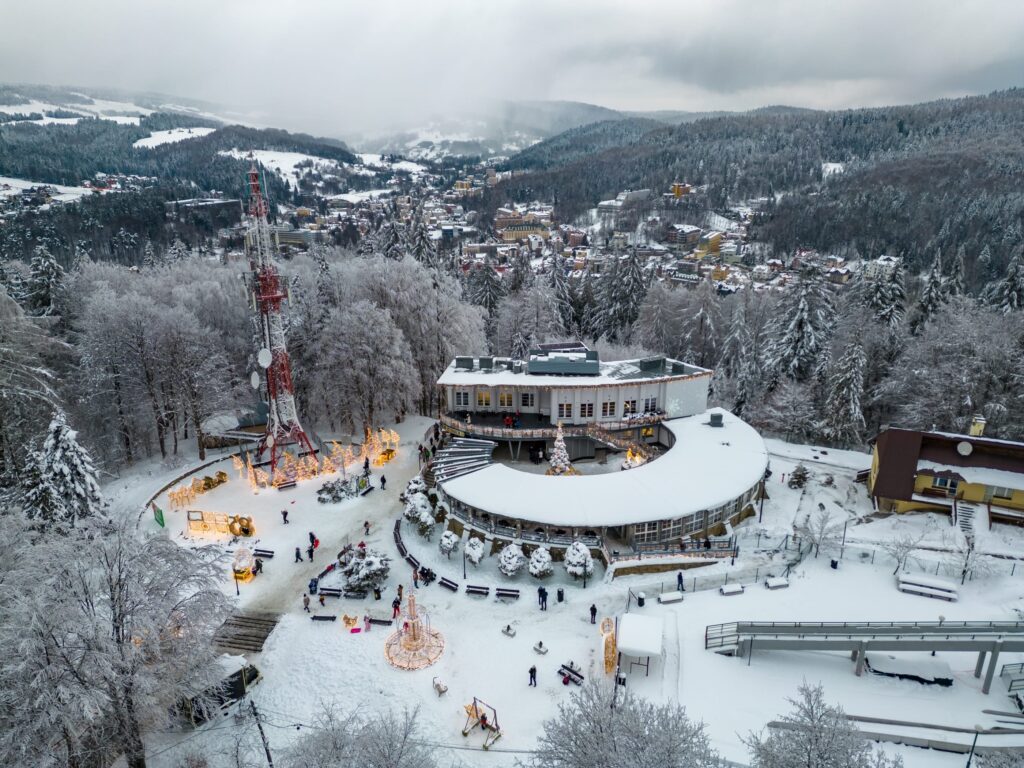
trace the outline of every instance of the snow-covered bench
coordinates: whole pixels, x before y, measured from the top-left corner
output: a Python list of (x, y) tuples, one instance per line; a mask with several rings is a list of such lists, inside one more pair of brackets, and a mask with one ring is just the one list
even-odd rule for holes
[(342, 595), (342, 588), (320, 587), (318, 591), (320, 595), (327, 597), (340, 598)]
[(580, 669), (575, 666), (571, 661), (567, 664), (562, 664), (558, 671), (559, 676), (564, 680), (567, 678), (578, 686), (583, 684), (584, 678)]
[(683, 593), (679, 591), (672, 591), (668, 592), (665, 592), (658, 595), (658, 602), (662, 604), (668, 604), (682, 601), (684, 597)]
[(457, 592), (460, 586), (455, 582), (447, 578), (443, 577), (438, 581), (439, 585), (454, 592)]
[(406, 554), (404, 558), (407, 563), (413, 567), (417, 569), (420, 567), (420, 563), (417, 558), (410, 554)]
[(370, 615), (369, 618), (369, 622), (371, 625), (386, 626), (391, 626), (393, 623), (393, 618), (388, 618), (378, 617)]
[(337, 620), (337, 616), (333, 615), (312, 615), (311, 620), (315, 622), (324, 622), (328, 621), (333, 622)]
[(490, 588), (489, 587), (473, 585), (466, 585), (465, 592), (470, 595), (484, 596), (488, 596), (490, 592)]
[(958, 591), (956, 585), (945, 580), (932, 577), (902, 573), (897, 578), (897, 586), (900, 591), (913, 594), (951, 601), (956, 601), (958, 597)]
[(504, 588), (499, 587), (495, 589), (495, 595), (497, 599), (508, 599), (519, 600), (520, 592), (518, 589)]
[(728, 584), (722, 585), (719, 589), (720, 594), (724, 596), (728, 596), (742, 594), (744, 593), (745, 589), (744, 585), (734, 583), (732, 584)]
[(254, 556), (258, 558), (265, 559), (272, 559), (274, 556), (274, 551), (260, 548), (256, 548), (254, 551)]
[(767, 577), (764, 582), (765, 588), (770, 590), (788, 588), (789, 586), (789, 582), (787, 578), (783, 577)]

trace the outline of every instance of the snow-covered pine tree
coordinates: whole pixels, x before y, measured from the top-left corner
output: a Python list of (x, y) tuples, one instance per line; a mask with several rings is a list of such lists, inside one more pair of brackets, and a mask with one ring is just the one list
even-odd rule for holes
[(536, 578), (544, 578), (552, 574), (552, 558), (550, 552), (546, 547), (538, 546), (530, 555), (528, 567), (529, 573)]
[(809, 470), (802, 462), (797, 464), (791, 473), (787, 481), (787, 485), (792, 489), (799, 489), (804, 487), (809, 477)]
[(466, 557), (474, 566), (479, 565), (485, 553), (484, 541), (475, 537), (470, 537), (465, 546), (464, 552)]
[(451, 553), (457, 549), (459, 542), (459, 536), (452, 531), (448, 530), (443, 533), (439, 542), (439, 548), (440, 552), (450, 559)]
[(521, 547), (514, 543), (510, 543), (502, 549), (499, 557), (498, 568), (505, 575), (510, 577), (515, 575), (523, 566), (527, 562)]
[(594, 568), (593, 558), (588, 547), (580, 541), (576, 540), (567, 548), (564, 558), (564, 565), (567, 573), (575, 579), (584, 576), (589, 576), (593, 574)]
[(143, 247), (143, 267), (152, 268), (156, 266), (155, 248), (151, 240), (147, 238)]
[(562, 258), (556, 254), (552, 259), (552, 269), (550, 279), (550, 294), (553, 312), (556, 322), (558, 331), (564, 334), (574, 335), (576, 328), (573, 305), (573, 297)]
[(345, 579), (345, 585), (347, 589), (358, 590), (370, 590), (381, 587), (387, 579), (390, 571), (390, 558), (382, 552), (375, 549), (358, 547), (350, 549), (343, 553), (339, 560), (339, 571)]
[(191, 256), (191, 250), (180, 238), (176, 238), (169, 247), (166, 253), (166, 257), (169, 261), (173, 262), (185, 260)]
[(729, 378), (737, 378), (746, 355), (752, 344), (750, 333), (747, 323), (747, 308), (744, 299), (736, 300), (730, 320), (728, 331), (722, 344), (722, 348), (718, 366)]
[(961, 244), (957, 250), (950, 273), (946, 285), (946, 296), (956, 296), (963, 295), (965, 291), (966, 260), (965, 247)]
[(557, 426), (556, 435), (549, 457), (550, 467), (545, 474), (552, 475), (576, 474), (570, 461), (564, 438), (561, 422), (559, 421)]
[(600, 337), (601, 331), (601, 316), (595, 288), (595, 281), (599, 289), (600, 283), (586, 270), (579, 280), (573, 293), (573, 313), (575, 326), (581, 338), (595, 339)]
[(713, 282), (709, 279), (702, 281), (694, 292), (694, 303), (690, 308), (690, 316), (682, 321), (685, 337), (685, 347), (688, 351), (688, 360), (702, 367), (711, 367), (715, 362), (717, 326), (720, 320), (719, 300)]
[(902, 261), (894, 270), (888, 285), (888, 301), (876, 313), (877, 318), (894, 330), (899, 327), (905, 315), (906, 297)]
[(404, 255), (404, 239), (403, 232), (396, 220), (392, 218), (382, 227), (377, 236), (377, 250), (386, 257), (395, 260), (400, 260)]
[(814, 370), (818, 359), (830, 333), (834, 313), (831, 297), (818, 270), (809, 268), (801, 273), (800, 283), (786, 292), (777, 307), (774, 321), (775, 335), (769, 344), (766, 363), (768, 369), (775, 375), (780, 375), (798, 381), (805, 381)]
[(611, 341), (628, 342), (631, 337), (633, 325), (636, 321), (647, 292), (647, 284), (640, 261), (636, 254), (632, 253), (626, 258), (614, 256), (602, 271), (595, 297), (597, 308), (597, 326), (594, 330), (596, 337), (604, 337)]
[(534, 282), (534, 277), (528, 252), (522, 252), (513, 259), (512, 267), (508, 274), (508, 287), (507, 292), (510, 294), (516, 294), (530, 287)]
[(473, 271), (470, 277), (469, 292), (470, 299), (473, 303), (483, 307), (487, 312), (488, 316), (493, 316), (501, 299), (505, 294), (504, 286), (500, 277), (494, 269), (488, 257), (485, 262)]
[(68, 426), (63, 411), (57, 411), (52, 420), (42, 447), (34, 457), (38, 473), (36, 485), (27, 489), (22, 498), (22, 504), (25, 516), (43, 528), (63, 530), (73, 528), (81, 521), (101, 515), (103, 511), (103, 501), (92, 460), (88, 452), (77, 440), (77, 433)]
[(30, 315), (45, 316), (53, 314), (56, 302), (64, 277), (64, 271), (54, 257), (44, 245), (35, 247), (29, 269), (29, 274), (22, 287), (26, 310)]
[(986, 243), (982, 248), (977, 259), (976, 264), (977, 281), (982, 284), (986, 283), (993, 278), (993, 262), (990, 246)]
[(925, 278), (924, 285), (914, 310), (911, 326), (911, 332), (916, 333), (919, 328), (928, 322), (944, 301), (946, 297), (946, 292), (942, 273), (941, 256), (941, 251), (937, 251), (931, 267)]
[(1019, 247), (1014, 253), (1007, 266), (1006, 273), (1003, 279), (995, 283), (990, 295), (990, 303), (1005, 314), (1024, 309), (1024, 264), (1022, 264), (1022, 251)]
[(770, 728), (766, 734), (750, 734), (744, 741), (751, 753), (751, 768), (806, 768), (810, 766), (842, 766), (846, 768), (902, 768), (902, 758), (886, 758), (882, 752), (873, 753), (870, 743), (851, 722), (840, 707), (831, 705), (825, 701), (822, 687), (805, 684), (798, 688), (798, 698), (789, 700), (794, 707), (793, 711), (778, 718), (785, 724), (792, 727)]
[(410, 246), (413, 258), (423, 264), (429, 266), (434, 266), (436, 257), (435, 250), (429, 236), (427, 228), (420, 218), (414, 227)]

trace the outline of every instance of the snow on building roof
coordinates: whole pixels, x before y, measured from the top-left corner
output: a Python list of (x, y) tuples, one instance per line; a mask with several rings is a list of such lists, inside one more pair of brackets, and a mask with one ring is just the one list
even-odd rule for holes
[[(701, 414), (662, 422), (675, 436), (675, 444), (658, 458), (639, 467), (616, 473), (565, 477), (532, 474), (498, 463), (441, 484), (446, 495), (498, 518), (522, 519), (541, 524), (569, 527), (596, 528), (679, 518), (698, 511), (714, 509), (734, 500), (761, 480), (769, 460), (765, 443), (756, 430), (726, 410), (715, 407)], [(723, 414), (722, 428), (708, 425), (711, 412)]]
[[(438, 380), (438, 386), (515, 386), (526, 387), (549, 386), (578, 387), (620, 385), (635, 381), (650, 381), (664, 378), (711, 375), (712, 371), (665, 357), (660, 366), (639, 359), (598, 363), (598, 374), (569, 376), (560, 374), (526, 373), (526, 365), (518, 372), (507, 363), (511, 363), (510, 358), (492, 358), (492, 368), (480, 368), (479, 358), (458, 358), (451, 363)], [(473, 368), (457, 368), (459, 360), (473, 359)]]
[(618, 631), (616, 642), (618, 650), (625, 655), (641, 657), (655, 656), (660, 658), (663, 648), (663, 635), (664, 623), (662, 617), (645, 616), (634, 614), (624, 614), (619, 621)]
[(925, 471), (931, 473), (950, 473), (959, 476), (967, 483), (1016, 489), (1024, 487), (1024, 473), (1003, 470), (980, 466), (959, 466), (944, 464), (927, 460), (919, 460), (917, 466), (918, 472)]

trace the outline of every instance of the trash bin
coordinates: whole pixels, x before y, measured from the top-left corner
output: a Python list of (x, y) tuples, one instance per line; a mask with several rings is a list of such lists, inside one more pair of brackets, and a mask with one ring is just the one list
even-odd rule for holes
[(838, 560), (834, 559), (832, 559), (830, 565), (833, 570), (837, 570), (838, 568)]
[(318, 588), (318, 580), (315, 576), (314, 578), (310, 579), (308, 587), (309, 589), (309, 594), (313, 595), (317, 594)]
[(381, 590), (378, 588), (374, 588), (373, 592), (374, 594), (374, 599), (376, 600), (380, 600), (382, 595)]
[(641, 608), (645, 607), (645, 602), (646, 596), (644, 592), (640, 592), (636, 594), (637, 600), (637, 606)]
[(616, 684), (624, 687), (626, 684), (626, 676), (623, 674), (618, 674), (616, 678)]
[(564, 602), (564, 588), (557, 588), (557, 602), (560, 603)]

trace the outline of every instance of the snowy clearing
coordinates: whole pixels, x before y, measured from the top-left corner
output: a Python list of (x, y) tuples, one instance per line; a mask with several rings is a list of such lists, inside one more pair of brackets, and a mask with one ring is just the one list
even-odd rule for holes
[(139, 140), (132, 145), (136, 148), (152, 148), (166, 144), (179, 142), (208, 135), (216, 130), (215, 128), (203, 127), (193, 127), (191, 128), (177, 128), (168, 130), (153, 132), (147, 137)]
[(236, 148), (231, 150), (222, 150), (218, 154), (244, 160), (249, 158), (250, 154), (260, 163), (296, 186), (305, 171), (298, 167), (302, 164), (312, 164), (312, 167), (330, 169), (336, 168), (338, 164), (333, 161), (302, 153), (264, 150), (241, 150)]
[(62, 202), (67, 202), (91, 194), (91, 190), (83, 187), (72, 187), (0, 176), (0, 197), (18, 194), (22, 190), (40, 186), (50, 187), (56, 189), (58, 193), (56, 199)]
[(358, 155), (364, 165), (371, 168), (376, 168), (389, 169), (395, 171), (402, 171), (416, 174), (426, 171), (426, 167), (418, 163), (404, 160), (400, 161), (392, 162), (385, 160), (383, 155), (370, 153), (363, 153)]

